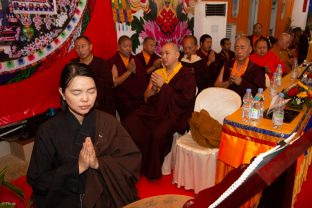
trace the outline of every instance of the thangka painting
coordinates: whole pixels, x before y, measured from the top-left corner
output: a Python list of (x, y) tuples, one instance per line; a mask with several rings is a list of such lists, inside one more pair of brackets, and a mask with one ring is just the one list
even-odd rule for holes
[(58, 58), (64, 56), (72, 47), (73, 43), (73, 39), (81, 34), (85, 28), (90, 18), (90, 9), (95, 2), (95, 0), (68, 0), (0, 0), (0, 84), (4, 84), (19, 81), (30, 76), (35, 70), (47, 68)]
[(156, 52), (159, 53), (162, 46), (167, 42), (173, 42), (181, 46), (182, 38), (186, 35), (193, 34), (194, 22), (194, 14), (195, 0), (112, 0), (113, 17), (115, 22), (118, 37), (125, 35), (131, 37), (133, 44), (133, 53), (139, 53), (141, 49), (140, 45), (145, 37), (151, 36), (157, 40)]

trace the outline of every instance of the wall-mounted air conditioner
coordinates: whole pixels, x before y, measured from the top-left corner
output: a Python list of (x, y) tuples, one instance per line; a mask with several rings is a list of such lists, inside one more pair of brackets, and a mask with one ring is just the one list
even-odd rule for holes
[(198, 42), (202, 34), (209, 34), (212, 38), (213, 43), (211, 48), (217, 52), (221, 51), (220, 42), (221, 39), (226, 37), (227, 14), (228, 5), (226, 1), (222, 2), (223, 1), (212, 2), (202, 1), (198, 1), (195, 6), (194, 17), (194, 35), (198, 38)]

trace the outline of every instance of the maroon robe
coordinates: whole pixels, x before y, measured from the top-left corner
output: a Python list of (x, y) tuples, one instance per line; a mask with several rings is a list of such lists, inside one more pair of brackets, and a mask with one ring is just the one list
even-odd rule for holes
[(219, 65), (220, 63), (222, 68), (224, 64), (231, 61), (235, 58), (235, 53), (233, 51), (229, 51), (221, 50), (220, 53), (218, 53), (216, 58), (218, 62)]
[(152, 67), (155, 61), (160, 58), (156, 53), (154, 53), (152, 54), (148, 63), (146, 63), (142, 52), (138, 53), (135, 57), (137, 59), (138, 59), (145, 68), (146, 70), (151, 67)]
[[(118, 112), (121, 119), (122, 120), (130, 113), (137, 109), (141, 105), (144, 103), (144, 93), (148, 83), (147, 80), (147, 75), (146, 71), (141, 63), (135, 59), (133, 55), (131, 55), (130, 58), (135, 60), (136, 68), (136, 72), (131, 74), (123, 83), (114, 88), (114, 92), (116, 107)], [(117, 68), (118, 72), (118, 76), (120, 76), (127, 71), (127, 69), (121, 58), (121, 57), (118, 51), (114, 56), (109, 59), (109, 63), (111, 67), (115, 64)]]
[(207, 64), (208, 58), (210, 53), (213, 52), (215, 53), (215, 62), (212, 62), (209, 66), (209, 67), (207, 66), (208, 70), (206, 70), (208, 73), (208, 75), (206, 75), (208, 80), (207, 82), (208, 82), (207, 86), (204, 88), (209, 87), (213, 87), (215, 82), (222, 67), (219, 66), (217, 62), (217, 53), (212, 50), (210, 50), (206, 56), (204, 53), (200, 50), (202, 49), (198, 49), (196, 52), (196, 54), (202, 58), (206, 63)]
[(165, 156), (170, 150), (172, 143), (174, 133), (177, 132), (184, 133), (188, 126), (188, 120), (190, 117), (194, 106), (196, 87), (196, 83), (194, 75), (189, 69), (182, 67), (179, 72), (175, 75), (169, 83), (163, 85), (158, 93), (148, 98), (148, 102), (127, 117), (122, 123), (132, 137), (142, 153), (142, 172), (148, 179), (155, 179), (161, 177), (161, 168)]
[(223, 50), (221, 50), (221, 52), (217, 54), (216, 55), (215, 65), (216, 65), (218, 69), (219, 67), (219, 70), (221, 70), (223, 66), (229, 62), (231, 62), (235, 57), (235, 53), (232, 51), (226, 52)]
[[(252, 94), (254, 95), (258, 92), (258, 88), (262, 88), (265, 89), (265, 71), (263, 67), (261, 67), (249, 60), (249, 62), (247, 68), (245, 72), (241, 77), (242, 81), (240, 85), (236, 85), (235, 83), (231, 84), (228, 88), (236, 92), (243, 98), (247, 88), (251, 88), (252, 90)], [(234, 62), (233, 60), (232, 62), (230, 62), (224, 66), (224, 70), (223, 81), (227, 81), (229, 79)]]
[[(140, 52), (140, 53), (135, 56), (135, 57), (137, 60), (138, 61), (144, 66), (146, 72), (148, 71), (146, 70), (153, 66), (154, 62), (158, 59), (161, 58), (155, 53), (152, 54), (148, 63), (146, 63), (142, 52)], [(152, 74), (147, 74), (147, 83), (148, 83), (150, 79), (150, 75)]]
[(197, 95), (200, 92), (205, 88), (213, 86), (214, 81), (210, 76), (209, 69), (205, 60), (203, 59), (197, 61), (192, 63), (182, 61), (184, 60), (182, 59), (181, 61), (182, 65), (188, 68), (195, 76), (198, 89)]
[[(88, 65), (90, 69), (94, 72), (96, 80), (97, 92), (97, 97), (96, 101), (95, 108), (106, 112), (109, 113), (114, 116), (116, 115), (116, 108), (114, 100), (113, 85), (114, 87), (113, 82), (111, 70), (105, 60), (99, 57), (93, 56), (93, 57), (92, 61)], [(72, 62), (79, 63), (79, 58), (77, 58), (72, 60)]]
[(209, 55), (212, 51), (213, 53), (213, 50), (209, 50), (207, 55), (203, 53), (201, 49), (198, 49), (196, 52), (197, 55), (201, 57), (201, 58), (206, 60), (207, 63)]

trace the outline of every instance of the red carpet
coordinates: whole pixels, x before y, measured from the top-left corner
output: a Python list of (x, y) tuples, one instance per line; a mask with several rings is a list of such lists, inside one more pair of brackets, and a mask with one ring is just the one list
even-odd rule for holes
[[(12, 192), (8, 189), (4, 187), (0, 187), (0, 202), (15, 202), (16, 204), (16, 208), (25, 208), (23, 200), (19, 198)], [(24, 191), (24, 195), (26, 200), (26, 204), (25, 205), (27, 204), (30, 198), (31, 192), (32, 191), (31, 187), (27, 184), (26, 179), (26, 177), (24, 176), (12, 182), (15, 186), (17, 186)]]
[(297, 195), (297, 199), (294, 205), (295, 208), (308, 208), (312, 207), (312, 199), (311, 195), (312, 191), (312, 165), (310, 165), (309, 168), (307, 176), (307, 179), (303, 184), (301, 188), (301, 192)]
[[(172, 184), (172, 175), (164, 176), (160, 179), (152, 182), (147, 180), (145, 177), (141, 177), (137, 185), (137, 187), (140, 198), (145, 198), (157, 195), (168, 194), (179, 194), (183, 195), (194, 196), (194, 192), (190, 190), (191, 191), (187, 191), (183, 188), (177, 188), (175, 184)], [(297, 195), (297, 200), (294, 207), (297, 208), (307, 208), (312, 207), (312, 199), (311, 195), (312, 191), (312, 166), (310, 166), (307, 180), (303, 184), (301, 192)], [(8, 190), (1, 186), (0, 191), (0, 203), (5, 201), (10, 202), (16, 202), (18, 208), (24, 208), (23, 202), (15, 195)], [(25, 177), (21, 178), (11, 182), (24, 190), (27, 199), (29, 199), (31, 189), (26, 182)]]
[(157, 195), (170, 194), (177, 194), (186, 195), (194, 197), (194, 193), (193, 190), (185, 190), (183, 187), (179, 188), (174, 184), (172, 184), (172, 175), (167, 175), (169, 176), (162, 176), (162, 178), (152, 182), (147, 179), (143, 176), (142, 176), (137, 184), (138, 193), (140, 198), (145, 198)]

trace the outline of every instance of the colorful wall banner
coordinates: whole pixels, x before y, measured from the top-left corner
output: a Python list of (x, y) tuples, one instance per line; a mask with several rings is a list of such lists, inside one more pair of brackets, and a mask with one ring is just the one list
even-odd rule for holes
[(112, 0), (113, 19), (114, 19), (118, 37), (125, 35), (131, 37), (133, 44), (133, 52), (136, 53), (140, 52), (140, 45), (145, 37), (150, 36), (155, 38), (157, 42), (156, 52), (159, 53), (162, 46), (167, 42), (173, 42), (181, 46), (181, 42), (184, 36), (193, 33), (194, 21), (194, 10), (195, 0), (141, 0)]
[[(58, 93), (59, 79), (60, 73), (64, 65), (77, 55), (72, 49), (73, 44), (73, 40), (83, 32), (89, 37), (93, 44), (93, 51), (96, 55), (107, 59), (115, 53), (117, 48), (116, 41), (116, 33), (112, 17), (111, 2), (108, 0), (88, 0), (63, 0), (61, 1), (56, 1), (57, 8), (61, 8), (59, 4), (63, 4), (62, 8), (68, 8), (67, 11), (71, 11), (67, 5), (71, 5), (73, 11), (72, 16), (68, 15), (68, 17), (62, 26), (54, 31), (59, 33), (39, 49), (34, 48), (34, 52), (26, 55), (19, 58), (6, 61), (1, 60), (0, 78), (3, 82), (0, 86), (0, 127), (17, 121), (23, 120), (43, 112), (50, 108), (56, 108), (60, 106), (60, 97)], [(45, 37), (48, 32), (46, 33), (34, 33), (34, 37)], [(32, 38), (30, 41), (22, 47), (28, 47), (36, 40)], [(37, 14), (26, 14), (32, 18)], [(32, 21), (31, 25), (35, 31), (35, 26)], [(2, 6), (5, 1), (1, 0)], [(20, 34), (20, 37), (27, 38)], [(75, 6), (71, 3), (76, 2)], [(46, 27), (46, 24), (41, 26)]]
[(24, 76), (19, 76), (22, 70), (27, 70), (33, 73), (39, 63), (43, 60), (47, 59), (57, 51), (62, 50), (68, 52), (70, 44), (64, 44), (75, 36), (80, 35), (83, 21), (89, 8), (86, 0), (59, 1), (53, 0), (42, 0), (38, 1), (28, 0), (2, 0), (0, 4), (0, 62), (0, 84), (6, 84), (22, 80)]

